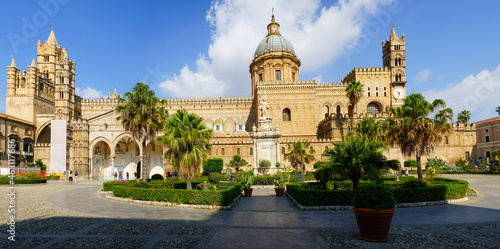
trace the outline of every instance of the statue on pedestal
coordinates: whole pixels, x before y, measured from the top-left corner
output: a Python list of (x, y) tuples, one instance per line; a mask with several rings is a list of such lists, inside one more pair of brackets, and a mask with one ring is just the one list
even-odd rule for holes
[(268, 108), (268, 103), (266, 101), (265, 96), (261, 102), (260, 100), (261, 108), (260, 106), (261, 113), (261, 117), (263, 118), (267, 118), (268, 116), (267, 112)]

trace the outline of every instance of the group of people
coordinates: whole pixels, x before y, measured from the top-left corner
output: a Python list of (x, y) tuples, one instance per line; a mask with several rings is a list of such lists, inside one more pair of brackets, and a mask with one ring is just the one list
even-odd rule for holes
[(68, 177), (69, 181), (72, 182), (74, 180), (75, 183), (76, 182), (78, 181), (78, 171), (75, 171), (74, 175), (74, 179), (73, 178), (73, 171), (70, 171)]
[(166, 175), (167, 178), (172, 177), (179, 177), (178, 172), (172, 172), (172, 173), (168, 171), (167, 170)]
[[(119, 175), (116, 171), (114, 174), (115, 180), (116, 178), (120, 179), (124, 179), (123, 178), (122, 172), (119, 172)], [(126, 180), (129, 180), (130, 175), (129, 172), (126, 172)], [(137, 178), (137, 174), (135, 173), (134, 172), (135, 178)]]

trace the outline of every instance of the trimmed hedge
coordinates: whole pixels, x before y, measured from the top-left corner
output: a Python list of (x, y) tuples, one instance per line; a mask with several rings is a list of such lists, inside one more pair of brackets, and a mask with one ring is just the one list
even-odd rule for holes
[(436, 201), (445, 200), (447, 195), (447, 186), (432, 186), (434, 187), (416, 188), (398, 188), (394, 190), (394, 193), (397, 203), (408, 203), (419, 202)]
[[(16, 184), (31, 184), (46, 183), (47, 181), (47, 179), (15, 179), (14, 182)], [(10, 180), (0, 180), (0, 185), (9, 184), (10, 184)]]
[(304, 206), (347, 206), (352, 205), (352, 199), (354, 195), (354, 191), (350, 190), (308, 190), (303, 188), (296, 184), (286, 184), (287, 193), (291, 195), (297, 202)]
[(236, 184), (223, 190), (196, 190), (174, 189), (152, 188), (140, 188), (118, 185), (113, 186), (112, 190), (115, 196), (120, 197), (130, 197), (135, 200), (154, 201), (160, 201), (176, 203), (206, 205), (219, 205), (226, 206), (231, 204), (236, 197), (240, 195), (243, 190), (243, 186), (240, 184)]

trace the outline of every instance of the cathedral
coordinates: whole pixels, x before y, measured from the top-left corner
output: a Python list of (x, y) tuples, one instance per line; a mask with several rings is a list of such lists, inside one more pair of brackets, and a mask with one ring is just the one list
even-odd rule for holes
[[(321, 155), (332, 142), (342, 140), (350, 129), (350, 116), (354, 115), (356, 124), (366, 117), (373, 117), (379, 120), (386, 118), (388, 108), (402, 105), (406, 92), (406, 58), (405, 35), (397, 36), (393, 25), (388, 40), (382, 42), (382, 67), (355, 68), (338, 82), (317, 82), (313, 80), (300, 80), (299, 73), (301, 64), (292, 45), (280, 32), (280, 27), (273, 15), (262, 40), (256, 49), (249, 70), (252, 85), (250, 97), (235, 97), (168, 99), (166, 108), (171, 115), (181, 108), (203, 117), (205, 124), (214, 131), (210, 156), (222, 158), (227, 164), (235, 154), (239, 155), (256, 169), (260, 160), (265, 159), (283, 164), (288, 164), (283, 155), (288, 152), (287, 145), (300, 140), (309, 142), (317, 161), (322, 160)], [(0, 119), (17, 118), (2, 126), (0, 136), (3, 140), (12, 139), (17, 141), (19, 148), (16, 158), (30, 161), (41, 159), (47, 164), (49, 173), (59, 173), (69, 170), (78, 171), (81, 177), (89, 179), (112, 179), (118, 175), (146, 178), (173, 170), (171, 164), (162, 157), (164, 149), (150, 141), (144, 149), (134, 140), (117, 119), (118, 115), (115, 111), (120, 96), (115, 91), (106, 98), (94, 99), (85, 99), (75, 95), (75, 61), (69, 58), (68, 51), (58, 45), (53, 29), (46, 41), (37, 43), (37, 56), (23, 73), (16, 66), (14, 58), (7, 70), (6, 112)], [(476, 140), (475, 126), (453, 124), (453, 132), (444, 137), (440, 145), (429, 157), (437, 156), (451, 164), (460, 158), (472, 159)], [(350, 81), (360, 81), (364, 86), (364, 94), (354, 109), (351, 105), (344, 90)], [(392, 159), (407, 160), (396, 147), (385, 154)], [(25, 128), (16, 131), (12, 128), (17, 122)], [(145, 150), (146, 158), (140, 158), (139, 150)], [(0, 145), (6, 151), (7, 142)], [(314, 170), (311, 163), (306, 170)], [(23, 148), (32, 148), (31, 152)]]

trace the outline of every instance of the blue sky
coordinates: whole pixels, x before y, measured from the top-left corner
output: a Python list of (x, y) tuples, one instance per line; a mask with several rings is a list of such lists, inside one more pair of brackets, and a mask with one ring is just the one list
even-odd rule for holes
[[(161, 98), (194, 97), (249, 96), (251, 84), (248, 69), (256, 47), (266, 34), (266, 25), (270, 22), (271, 8), (275, 8), (276, 21), (281, 24), (280, 33), (291, 42), (302, 62), (299, 79), (314, 79), (324, 82), (338, 82), (355, 67), (382, 66), (381, 42), (388, 39), (393, 22), (398, 35), (405, 34), (407, 53), (407, 92), (421, 92), (429, 99), (443, 98), (456, 113), (464, 109), (472, 111), (472, 122), (495, 116), (494, 109), (500, 105), (500, 48), (500, 34), (498, 30), (500, 1), (453, 1), (453, 6), (447, 1), (366, 0), (354, 1), (285, 0), (239, 1), (108, 1), (47, 0), (33, 1), (2, 1), (0, 11), (0, 68), (4, 69), (4, 83), (6, 76), (6, 68), (11, 62), (11, 55), (15, 57), (17, 66), (25, 71), (36, 53), (36, 41), (45, 42), (53, 25), (59, 45), (67, 48), (70, 58), (76, 60), (76, 85), (81, 96), (91, 98), (106, 96), (116, 87), (119, 94), (130, 90), (137, 81), (147, 82)], [(5, 112), (5, 98), (0, 99), (0, 112)], [(6, 92), (5, 84), (0, 89), (0, 95), (4, 96)]]

